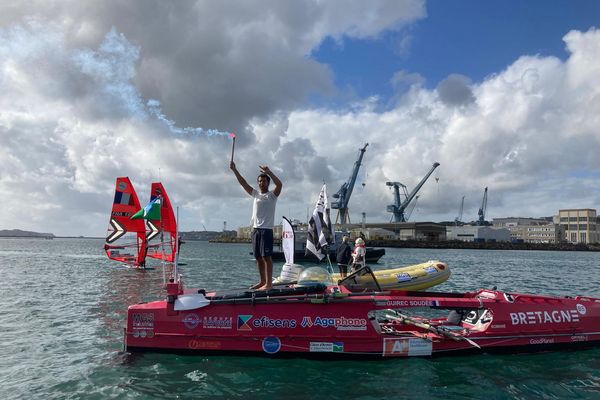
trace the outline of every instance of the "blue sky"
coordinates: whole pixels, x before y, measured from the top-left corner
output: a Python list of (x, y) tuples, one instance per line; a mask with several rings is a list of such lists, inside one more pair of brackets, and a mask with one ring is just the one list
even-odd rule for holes
[[(336, 85), (341, 88), (351, 87), (358, 97), (377, 95), (385, 100), (394, 94), (390, 81), (394, 73), (400, 70), (421, 75), (425, 79), (424, 86), (431, 89), (450, 74), (462, 74), (479, 83), (487, 76), (500, 72), (522, 55), (556, 56), (564, 60), (567, 55), (562, 37), (572, 29), (586, 31), (592, 27), (600, 27), (600, 1), (588, 0), (546, 0), (508, 1), (468, 0), (453, 1), (433, 0), (426, 3), (427, 16), (398, 31), (387, 30), (375, 38), (367, 39), (345, 38), (341, 44), (330, 38), (326, 39), (313, 54), (314, 59), (329, 65), (335, 73)], [(398, 51), (398, 42), (407, 35), (411, 35), (410, 47), (404, 52)]]

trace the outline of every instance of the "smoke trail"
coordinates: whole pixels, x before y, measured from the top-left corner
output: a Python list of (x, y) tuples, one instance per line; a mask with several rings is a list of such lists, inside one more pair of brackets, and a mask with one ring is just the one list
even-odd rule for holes
[(76, 51), (73, 56), (73, 60), (82, 73), (90, 77), (93, 82), (97, 84), (99, 90), (108, 104), (116, 104), (126, 115), (142, 120), (153, 118), (168, 129), (170, 133), (179, 134), (210, 136), (221, 135), (227, 137), (228, 133), (213, 129), (205, 129), (201, 127), (189, 127), (181, 128), (176, 126), (175, 121), (168, 119), (163, 113), (158, 100), (151, 99), (144, 105), (141, 95), (131, 81), (135, 77), (136, 67), (140, 54), (140, 49), (130, 43), (122, 33), (117, 33), (114, 27), (106, 35), (97, 51), (87, 49)]
[(144, 119), (147, 115), (140, 95), (137, 89), (131, 82), (136, 73), (135, 65), (139, 58), (139, 48), (128, 42), (124, 35), (116, 32), (113, 27), (106, 35), (97, 51), (85, 49), (75, 51), (71, 58), (80, 71), (90, 79), (95, 84), (100, 96), (107, 105), (117, 106), (119, 111), (127, 116), (133, 116), (139, 119)]
[(159, 101), (154, 99), (150, 99), (146, 105), (150, 114), (167, 127), (172, 133), (179, 134), (201, 135), (212, 136), (218, 135), (225, 136), (229, 136), (229, 133), (224, 132), (213, 129), (209, 129), (207, 130), (200, 127), (195, 128), (191, 127), (180, 128), (175, 125), (175, 122), (167, 118), (162, 112)]

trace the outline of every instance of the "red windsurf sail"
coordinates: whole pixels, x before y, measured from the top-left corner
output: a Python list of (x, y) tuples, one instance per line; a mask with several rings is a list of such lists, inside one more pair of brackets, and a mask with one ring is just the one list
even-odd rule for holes
[(177, 223), (171, 203), (166, 191), (161, 182), (154, 182), (151, 187), (151, 193), (150, 202), (160, 196), (160, 219), (148, 219), (146, 222), (147, 229), (146, 237), (148, 244), (148, 256), (154, 258), (163, 260), (167, 262), (174, 262), (178, 250), (177, 229)]
[(141, 209), (137, 195), (128, 177), (118, 177), (116, 181), (115, 194), (110, 217), (107, 235), (104, 248), (109, 259), (126, 263), (138, 267), (144, 266), (147, 249), (146, 235), (144, 223), (142, 219), (131, 220), (131, 216)]

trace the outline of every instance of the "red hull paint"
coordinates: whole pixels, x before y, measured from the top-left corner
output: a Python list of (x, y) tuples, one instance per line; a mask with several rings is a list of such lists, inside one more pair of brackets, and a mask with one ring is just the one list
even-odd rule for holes
[[(347, 356), (392, 357), (441, 355), (462, 352), (508, 352), (533, 351), (562, 346), (596, 346), (600, 344), (600, 299), (583, 297), (567, 298), (514, 294), (485, 290), (469, 293), (404, 292), (400, 291), (364, 294), (348, 293), (345, 287), (331, 286), (320, 292), (298, 294), (299, 289), (290, 289), (293, 294), (275, 293), (266, 298), (263, 293), (246, 292), (251, 297), (211, 294), (206, 296), (209, 301), (198, 308), (176, 311), (174, 302), (160, 301), (129, 306), (125, 337), (127, 349), (131, 351), (160, 351), (214, 353), (249, 353), (280, 356), (291, 355), (328, 357)], [(405, 315), (417, 307), (419, 312), (433, 310), (465, 310), (463, 317), (452, 323), (445, 317), (429, 319)], [(171, 297), (185, 297), (178, 284), (170, 284)]]

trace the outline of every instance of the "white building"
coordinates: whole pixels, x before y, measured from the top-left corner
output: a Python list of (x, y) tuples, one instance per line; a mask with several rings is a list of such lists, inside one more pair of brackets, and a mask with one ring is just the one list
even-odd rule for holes
[(511, 233), (511, 240), (515, 242), (536, 243), (558, 243), (562, 241), (564, 237), (564, 229), (558, 224), (553, 223), (550, 219), (523, 218), (521, 217), (511, 217), (507, 218), (493, 218), (493, 226), (496, 228), (507, 228)]
[(509, 230), (504, 228), (494, 228), (486, 226), (479, 226), (466, 225), (462, 226), (446, 226), (446, 234), (447, 240), (455, 240), (469, 242), (511, 242), (511, 235)]
[(566, 241), (572, 243), (584, 243), (582, 244), (596, 243), (600, 243), (600, 236), (598, 230), (596, 209), (561, 209), (557, 218), (558, 222), (564, 230)]

